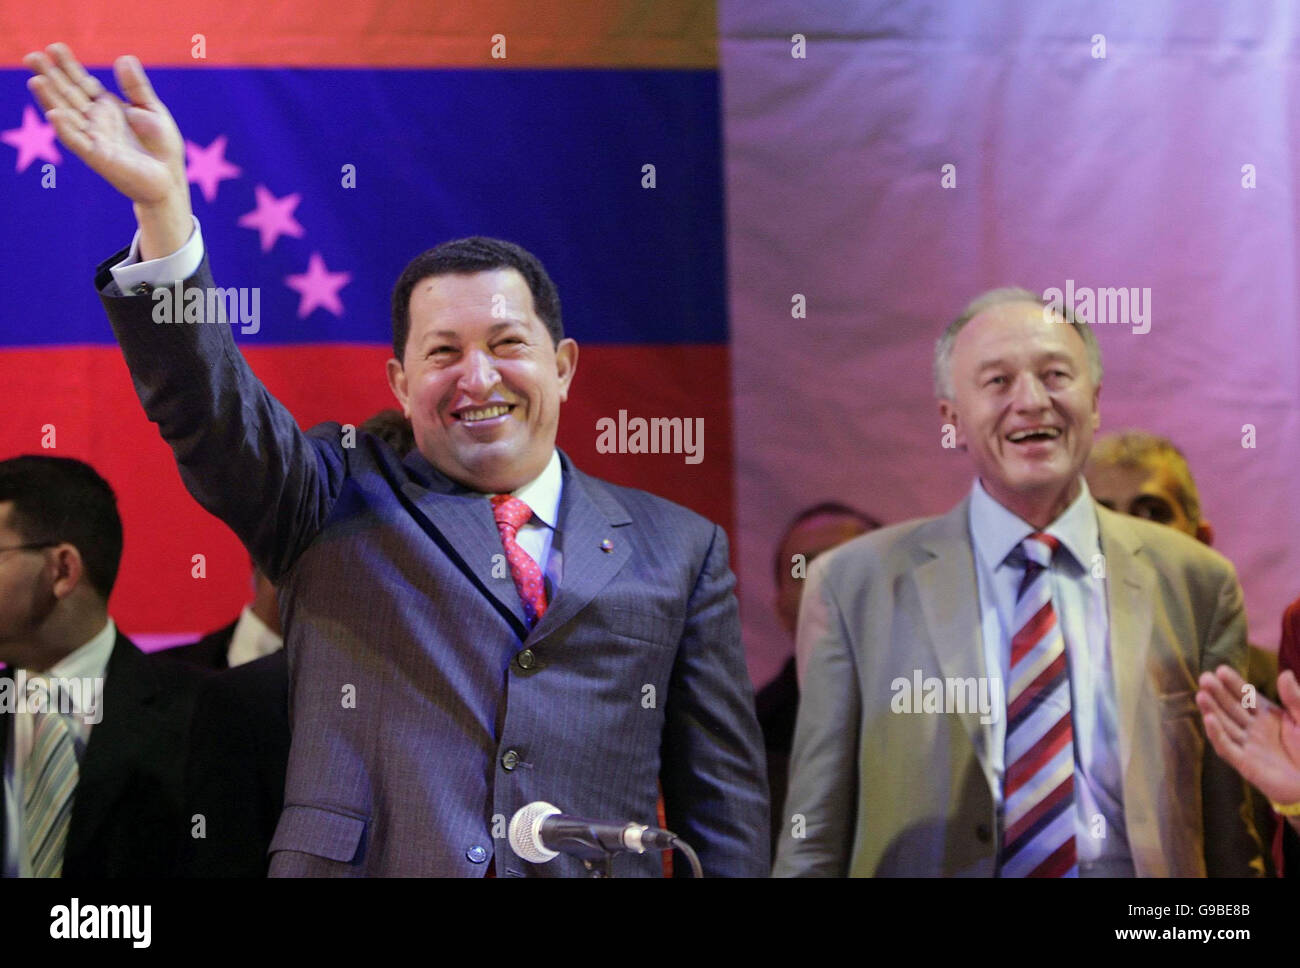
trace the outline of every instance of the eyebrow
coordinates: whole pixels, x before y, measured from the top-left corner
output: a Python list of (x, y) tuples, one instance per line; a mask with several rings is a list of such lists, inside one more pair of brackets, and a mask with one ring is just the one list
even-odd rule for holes
[[(1049, 351), (1035, 358), (1034, 365), (1040, 365), (1047, 362), (1063, 362), (1074, 365), (1075, 361), (1069, 354), (1062, 351)], [(1009, 367), (1008, 361), (999, 358), (981, 362), (977, 367), (976, 373), (979, 374), (990, 369)]]
[[(427, 343), (432, 340), (458, 341), (461, 337), (457, 332), (449, 330), (436, 330), (426, 334), (423, 342)], [(514, 327), (525, 327), (525, 320), (504, 320), (492, 325), (488, 331), (489, 338), (496, 335), (505, 330)]]

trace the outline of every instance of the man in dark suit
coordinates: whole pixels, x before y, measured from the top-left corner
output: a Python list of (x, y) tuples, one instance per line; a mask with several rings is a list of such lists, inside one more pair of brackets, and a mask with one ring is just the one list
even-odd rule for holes
[(168, 657), (208, 669), (223, 670), (262, 658), (282, 649), (283, 644), (277, 593), (276, 588), (254, 565), (252, 579), (254, 595), (252, 601), (245, 605), (237, 619), (191, 643), (170, 648), (166, 653)]
[(147, 656), (116, 629), (106, 605), (117, 574), (122, 546), (122, 529), (112, 489), (90, 466), (64, 457), (26, 456), (0, 462), (0, 663), (0, 695), (8, 697), (0, 721), (0, 746), (4, 759), (4, 808), (0, 832), (0, 873), (6, 876), (83, 877), (167, 876), (176, 873), (178, 850), (188, 827), (182, 801), (183, 770), (196, 686), (202, 674), (157, 656)]
[(202, 830), (192, 830), (184, 854), (184, 872), (191, 877), (266, 877), (268, 865), (268, 850), (283, 806), (285, 778), (290, 746), (290, 726), (288, 708), (288, 664), (284, 649), (213, 676), (206, 681), (197, 702), (186, 783), (187, 816), (201, 818)]
[[(513, 855), (503, 839), (511, 816), (530, 801), (547, 800), (573, 814), (653, 823), (660, 780), (669, 826), (696, 849), (708, 874), (758, 876), (768, 872), (768, 810), (760, 738), (743, 654), (726, 537), (719, 527), (666, 500), (587, 477), (554, 448), (559, 412), (576, 370), (578, 345), (563, 336), (557, 292), (539, 262), (516, 245), (478, 238), (445, 244), (412, 260), (393, 292), (394, 358), (387, 363), (389, 383), (413, 429), (416, 448), (403, 459), (383, 440), (324, 423), (305, 434), (249, 370), (225, 325), (156, 325), (154, 287), (182, 278), (186, 288), (210, 289), (213, 283), (189, 200), (181, 135), (133, 58), (115, 65), (127, 111), (60, 46), (28, 57), (34, 91), (65, 144), (133, 201), (140, 227), (138, 243), (102, 264), (96, 282), (146, 411), (175, 452), (183, 479), (198, 501), (232, 527), (282, 594), (291, 682), (292, 742), (284, 809), (271, 847), (273, 875), (563, 875), (583, 872), (576, 859), (530, 864)], [(656, 877), (657, 856), (620, 857), (615, 873)]]
[[(241, 637), (269, 644), (269, 634), (281, 634), (277, 589), (254, 567), (254, 599), (238, 621), (190, 645), (178, 647), (167, 654), (230, 671), (209, 679), (198, 698), (187, 782), (188, 815), (203, 817), (204, 830), (195, 832), (187, 846), (184, 871), (193, 877), (264, 877), (267, 873), (269, 848), (282, 807), (290, 744), (288, 663), (282, 647), (244, 664), (237, 660), (250, 650), (239, 643)], [(361, 424), (359, 430), (384, 440), (403, 458), (414, 446), (411, 425), (401, 412), (390, 408), (376, 413)]]

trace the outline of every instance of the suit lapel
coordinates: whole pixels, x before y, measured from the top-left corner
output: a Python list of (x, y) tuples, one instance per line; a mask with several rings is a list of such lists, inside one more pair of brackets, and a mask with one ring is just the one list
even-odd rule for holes
[(1137, 536), (1107, 509), (1098, 507), (1101, 546), (1107, 573), (1107, 601), (1109, 620), (1109, 645), (1116, 695), (1122, 775), (1126, 786), (1135, 749), (1141, 705), (1153, 701), (1146, 675), (1152, 630), (1152, 603), (1154, 599), (1154, 572), (1138, 555), (1141, 544)]
[(119, 631), (106, 669), (102, 705), (102, 719), (91, 728), (90, 737), (79, 767), (79, 775), (65, 851), (64, 869), (93, 844), (99, 826), (109, 814), (123, 785), (145, 753), (145, 744), (153, 726), (149, 712), (158, 692), (157, 676), (142, 652)]
[[(987, 676), (978, 605), (978, 590), (972, 544), (969, 532), (969, 498), (949, 512), (924, 526), (918, 536), (921, 548), (931, 557), (916, 568), (914, 574), (931, 646), (944, 677), (967, 679)], [(969, 735), (991, 789), (997, 787), (991, 759), (992, 733), (990, 726), (981, 722), (977, 708), (958, 715)]]
[(415, 478), (402, 482), (401, 491), (429, 535), (493, 603), (522, 639), (527, 632), (521, 600), (507, 569), (504, 579), (493, 576), (494, 556), (504, 554), (500, 533), (493, 517), (490, 502), (482, 495), (459, 486), (439, 473), (415, 450), (404, 461), (405, 466), (415, 472)]
[(576, 470), (566, 456), (561, 454), (564, 480), (556, 539), (563, 553), (563, 571), (560, 583), (545, 614), (528, 638), (530, 644), (539, 641), (574, 618), (621, 569), (631, 554), (630, 542), (618, 534), (618, 529), (632, 523), (626, 509), (601, 484)]

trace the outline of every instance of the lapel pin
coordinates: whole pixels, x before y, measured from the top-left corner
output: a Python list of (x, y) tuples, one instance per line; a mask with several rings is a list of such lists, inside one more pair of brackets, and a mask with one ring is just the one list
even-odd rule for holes
[(600, 542), (600, 547), (603, 552), (610, 553), (613, 549), (613, 543), (610, 539), (606, 538)]

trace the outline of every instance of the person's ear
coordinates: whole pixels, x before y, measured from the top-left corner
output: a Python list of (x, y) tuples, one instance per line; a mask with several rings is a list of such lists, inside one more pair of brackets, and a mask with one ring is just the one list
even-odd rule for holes
[(1215, 534), (1213, 527), (1208, 521), (1203, 520), (1197, 525), (1196, 532), (1197, 539), (1208, 546), (1213, 546)]
[(958, 450), (964, 451), (966, 447), (966, 442), (962, 425), (954, 402), (947, 398), (940, 398), (938, 402), (940, 415), (945, 425), (951, 425), (955, 432), (954, 442)]
[(386, 374), (390, 388), (398, 401), (406, 419), (411, 420), (411, 414), (408, 404), (409, 395), (406, 376), (403, 365), (397, 358), (390, 358), (386, 365)]
[(79, 550), (72, 544), (65, 542), (53, 547), (49, 566), (53, 572), (52, 591), (56, 598), (62, 599), (69, 595), (80, 586), (85, 578), (85, 565)]
[(578, 343), (570, 338), (564, 338), (555, 348), (556, 365), (559, 384), (559, 398), (561, 402), (566, 402), (571, 383), (576, 372), (579, 353)]

